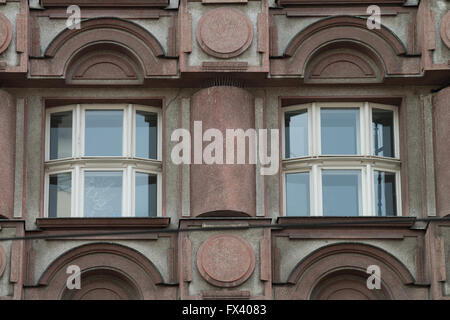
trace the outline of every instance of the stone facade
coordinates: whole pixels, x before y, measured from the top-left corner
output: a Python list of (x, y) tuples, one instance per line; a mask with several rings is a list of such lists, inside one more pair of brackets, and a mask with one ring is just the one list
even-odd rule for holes
[[(444, 0), (97, 0), (0, 0), (0, 238), (23, 237), (27, 240), (0, 241), (0, 299), (218, 299), (450, 299), (450, 153), (447, 142), (450, 136), (450, 1)], [(263, 164), (174, 164), (170, 154), (177, 143), (170, 138), (175, 129), (183, 128), (194, 134), (194, 121), (203, 121), (203, 129), (283, 129), (283, 109), (294, 105), (330, 102), (364, 102), (394, 106), (398, 112), (398, 153), (401, 217), (294, 217), (285, 213), (283, 172), (292, 166), (279, 151), (280, 170), (276, 174), (260, 175)], [(157, 217), (139, 218), (49, 218), (46, 214), (47, 196), (46, 111), (57, 106), (92, 104), (134, 104), (154, 107), (161, 111), (161, 158), (151, 165), (159, 170), (161, 195)], [(66, 285), (68, 265), (81, 267), (81, 290), (69, 290)], [(381, 289), (367, 289), (367, 268), (373, 264), (381, 269)], [(81, 28), (67, 28), (68, 7), (76, 2), (81, 10)], [(380, 8), (380, 28), (370, 28), (372, 13), (366, 9), (372, 4)]]

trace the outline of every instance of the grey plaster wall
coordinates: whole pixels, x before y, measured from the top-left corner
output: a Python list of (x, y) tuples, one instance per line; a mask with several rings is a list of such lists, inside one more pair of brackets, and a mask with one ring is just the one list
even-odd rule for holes
[[(11, 259), (11, 251), (12, 241), (4, 241), (0, 243), (3, 248), (5, 252), (6, 256), (6, 266), (2, 276), (0, 276), (0, 297), (12, 296), (14, 292), (14, 288), (12, 283), (10, 283), (10, 277), (11, 267), (10, 263)], [(8, 228), (4, 227), (0, 229), (0, 237), (14, 237), (16, 234), (16, 227)]]
[(425, 163), (424, 163), (426, 175), (425, 186), (426, 204), (424, 204), (428, 216), (436, 216), (436, 208), (435, 185), (434, 157), (433, 128), (433, 114), (432, 95), (429, 95), (422, 98), (423, 100), (423, 113), (424, 121), (423, 125), (424, 131), (424, 151)]
[[(44, 136), (42, 129), (42, 114), (43, 110), (42, 105), (42, 97), (38, 96), (29, 96), (27, 99), (27, 131), (25, 135), (26, 143), (26, 175), (25, 196), (26, 200), (25, 205), (25, 213), (26, 229), (35, 229), (35, 220), (40, 216), (41, 200), (41, 189), (43, 186), (41, 185), (42, 161), (42, 140)], [(17, 148), (21, 148), (23, 146), (16, 146)]]
[(450, 296), (450, 276), (449, 278), (450, 272), (450, 226), (441, 226), (438, 230), (438, 235), (444, 239), (445, 260), (446, 264), (445, 266), (446, 268), (446, 276), (447, 274), (446, 280), (444, 283), (444, 290), (443, 295), (446, 296)]

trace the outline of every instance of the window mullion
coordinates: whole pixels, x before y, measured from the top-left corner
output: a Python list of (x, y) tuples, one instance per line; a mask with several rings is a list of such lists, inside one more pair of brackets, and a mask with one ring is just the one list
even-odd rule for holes
[(394, 134), (394, 153), (395, 151), (394, 157), (399, 158), (400, 158), (400, 149), (399, 122), (399, 113), (398, 109), (394, 109), (396, 110), (393, 110), (393, 114), (394, 120), (393, 118)]
[(364, 124), (366, 137), (365, 143), (366, 147), (366, 151), (365, 155), (371, 155), (373, 154), (373, 150), (372, 123), (372, 114), (370, 106), (368, 102), (366, 102), (364, 107), (365, 111), (366, 118), (365, 121), (365, 126)]
[(322, 196), (321, 175), (321, 170), (317, 164), (313, 164), (311, 172), (313, 186), (312, 187), (313, 200), (312, 201), (311, 216), (321, 216), (323, 215), (322, 208)]
[(158, 216), (162, 216), (163, 215), (162, 208), (162, 201), (164, 201), (164, 199), (162, 197), (162, 175), (161, 173), (157, 173), (157, 195), (156, 199), (157, 203), (157, 211), (156, 215)]
[(123, 216), (125, 216), (129, 217), (134, 216), (132, 205), (133, 201), (132, 197), (134, 193), (133, 182), (133, 170), (131, 165), (128, 165), (125, 171), (125, 175), (124, 179), (125, 181), (123, 185), (124, 195), (124, 205)]
[(45, 155), (45, 161), (51, 160), (50, 159), (50, 144), (51, 138), (50, 140), (50, 135), (51, 129), (50, 131), (50, 126), (51, 120), (50, 122), (51, 114), (51, 113), (47, 111), (45, 122), (46, 120), (45, 127), (45, 148), (46, 146)]
[(74, 202), (72, 216), (75, 217), (81, 217), (83, 216), (82, 212), (83, 196), (82, 187), (83, 189), (82, 176), (82, 170), (80, 170), (80, 166), (76, 165), (73, 171), (73, 196)]
[(373, 192), (372, 183), (373, 179), (372, 175), (372, 169), (370, 164), (367, 164), (364, 170), (365, 172), (364, 176), (365, 176), (364, 180), (365, 190), (363, 189), (364, 198), (363, 209), (363, 215), (366, 216), (373, 216)]
[(84, 148), (85, 146), (85, 115), (84, 108), (82, 109), (80, 105), (77, 105), (77, 132), (78, 130), (77, 139), (77, 146), (78, 148), (77, 157), (80, 157), (84, 156), (85, 152)]
[(321, 134), (320, 113), (320, 107), (317, 106), (315, 102), (312, 105), (312, 119), (313, 125), (312, 132), (313, 137), (312, 141), (313, 147), (313, 152), (312, 156), (319, 156), (321, 153)]
[(136, 149), (136, 136), (137, 132), (136, 125), (137, 109), (136, 107), (132, 107), (131, 110), (131, 118), (130, 143), (130, 149), (131, 147), (130, 156), (132, 157), (136, 157), (137, 152)]

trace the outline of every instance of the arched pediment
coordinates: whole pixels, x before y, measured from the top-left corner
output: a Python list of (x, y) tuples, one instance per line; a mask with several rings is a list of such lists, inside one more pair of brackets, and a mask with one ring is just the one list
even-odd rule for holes
[(294, 298), (305, 299), (309, 299), (310, 295), (317, 283), (326, 276), (336, 271), (345, 272), (365, 272), (370, 265), (375, 265), (379, 267), (381, 271), (381, 276), (383, 284), (394, 299), (407, 299), (406, 291), (402, 287), (414, 283), (414, 279), (409, 270), (396, 258), (387, 252), (381, 249), (371, 245), (355, 243), (339, 243), (326, 246), (316, 250), (300, 261), (291, 273), (288, 279), (288, 283), (295, 284), (296, 288), (301, 288), (301, 290), (296, 290), (292, 293)]
[[(64, 29), (50, 44), (46, 50), (44, 59), (30, 59), (30, 66), (31, 77), (67, 78), (67, 74), (71, 71), (69, 66), (77, 63), (76, 59), (83, 59), (84, 54), (88, 52), (92, 55), (93, 51), (97, 52), (95, 68), (102, 64), (104, 69), (106, 63), (116, 71), (109, 80), (119, 80), (117, 84), (123, 84), (123, 80), (129, 80), (130, 73), (126, 70), (138, 68), (134, 73), (135, 80), (140, 72), (143, 78), (155, 76), (172, 76), (177, 74), (177, 64), (176, 60), (164, 58), (164, 51), (157, 39), (146, 30), (134, 23), (122, 19), (112, 18), (96, 18), (81, 22), (81, 29)], [(102, 51), (112, 51), (116, 51), (115, 57)], [(131, 66), (130, 61), (135, 65)], [(88, 76), (87, 80), (92, 80)]]
[(338, 43), (333, 43), (320, 49), (308, 60), (304, 75), (305, 83), (380, 83), (383, 81), (386, 71), (382, 60), (368, 48), (351, 42), (343, 41)]
[(54, 299), (59, 299), (65, 290), (66, 286), (67, 275), (66, 270), (68, 266), (75, 265), (80, 268), (81, 276), (81, 280), (83, 283), (83, 274), (96, 270), (112, 270), (117, 274), (121, 274), (130, 281), (135, 284), (143, 295), (143, 299), (156, 299), (157, 284), (163, 284), (163, 279), (157, 268), (145, 257), (140, 253), (133, 249), (122, 245), (105, 243), (96, 243), (79, 246), (66, 252), (53, 261), (47, 269), (43, 273), (38, 282), (39, 286), (48, 286), (47, 298)]
[[(381, 67), (380, 72), (386, 75), (411, 74), (418, 74), (420, 71), (420, 59), (416, 57), (409, 57), (405, 56), (406, 52), (404, 45), (389, 29), (384, 26), (380, 26), (380, 29), (369, 29), (366, 24), (368, 20), (361, 18), (346, 16), (337, 16), (339, 17), (326, 18), (314, 23), (298, 33), (290, 42), (285, 51), (283, 59), (273, 59), (271, 62), (271, 74), (276, 75), (287, 75), (304, 77), (308, 64), (316, 58), (319, 53), (323, 54), (324, 48), (329, 46), (333, 47), (350, 48), (366, 56), (369, 51), (372, 60)], [(356, 75), (365, 68), (363, 63), (358, 63), (354, 61), (352, 68), (356, 71)], [(341, 66), (339, 70), (345, 70), (345, 67)]]

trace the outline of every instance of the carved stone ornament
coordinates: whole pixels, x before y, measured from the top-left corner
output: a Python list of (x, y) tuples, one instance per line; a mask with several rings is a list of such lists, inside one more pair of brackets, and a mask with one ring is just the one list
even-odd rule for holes
[(244, 52), (251, 44), (253, 37), (253, 28), (250, 20), (244, 13), (236, 9), (220, 7), (209, 11), (199, 20), (196, 31), (197, 40), (201, 48), (208, 54), (215, 57), (225, 59), (235, 57)]
[(443, 41), (448, 48), (450, 48), (450, 11), (446, 11), (448, 12), (443, 16), (441, 23), (440, 30), (441, 37)]
[(238, 236), (227, 234), (220, 234), (212, 237), (206, 240), (199, 248), (197, 256), (197, 265), (200, 273), (206, 281), (216, 286), (223, 287), (233, 287), (243, 283), (251, 276), (255, 267), (255, 254), (253, 249), (246, 240)]
[(7, 17), (2, 13), (0, 13), (0, 54), (4, 52), (9, 46), (11, 42), (12, 36), (12, 29), (11, 24)]

